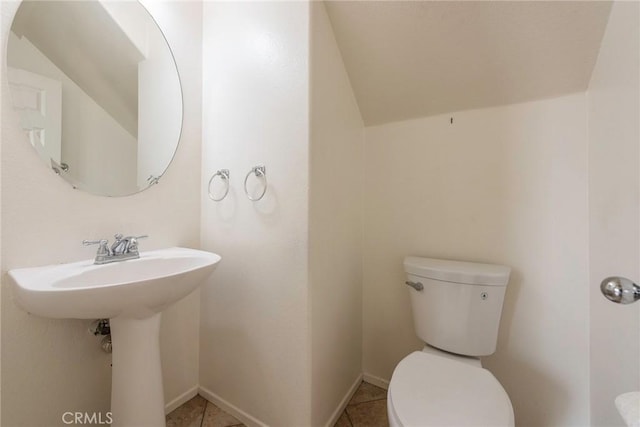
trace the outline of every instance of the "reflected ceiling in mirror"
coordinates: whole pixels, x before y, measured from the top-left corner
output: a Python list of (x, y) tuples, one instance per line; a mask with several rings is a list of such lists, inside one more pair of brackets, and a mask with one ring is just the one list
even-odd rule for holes
[(40, 1), (26, 0), (21, 3), (12, 24), (7, 53), (7, 73), (13, 107), (19, 112), (20, 123), (27, 140), (49, 167), (76, 188), (100, 195), (121, 196), (136, 193), (158, 182), (174, 156), (181, 133), (183, 108), (180, 82), (174, 58), (164, 36), (151, 16), (140, 3), (133, 1)]

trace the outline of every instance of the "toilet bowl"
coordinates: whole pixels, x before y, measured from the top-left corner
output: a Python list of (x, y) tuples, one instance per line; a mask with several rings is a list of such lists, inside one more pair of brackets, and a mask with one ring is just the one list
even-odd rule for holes
[(387, 396), (388, 419), (391, 427), (458, 427), (471, 426), (504, 427), (514, 426), (514, 413), (509, 397), (500, 383), (488, 370), (483, 368), (478, 357), (494, 353), (505, 292), (511, 269), (503, 266), (413, 257), (406, 257), (404, 263), (410, 295), (415, 329), (418, 336), (427, 344), (422, 351), (415, 351), (400, 361), (393, 372)]
[(406, 427), (449, 426), (453, 427), (474, 426), (514, 426), (514, 418), (512, 406), (507, 394), (495, 377), (487, 370), (481, 367), (479, 362), (475, 365), (471, 363), (420, 351), (416, 351), (405, 357), (395, 368), (387, 395), (387, 404), (389, 423), (391, 427)]

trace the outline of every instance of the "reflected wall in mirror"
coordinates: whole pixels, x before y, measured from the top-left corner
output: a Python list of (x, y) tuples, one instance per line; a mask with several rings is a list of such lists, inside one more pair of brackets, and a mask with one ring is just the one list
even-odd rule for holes
[(28, 141), (47, 165), (76, 188), (100, 195), (121, 196), (136, 193), (156, 183), (163, 174), (174, 156), (181, 133), (183, 108), (181, 86), (173, 55), (160, 29), (145, 8), (137, 1), (53, 1), (23, 0), (12, 23), (7, 52), (7, 73), (13, 106), (19, 112), (20, 124)]

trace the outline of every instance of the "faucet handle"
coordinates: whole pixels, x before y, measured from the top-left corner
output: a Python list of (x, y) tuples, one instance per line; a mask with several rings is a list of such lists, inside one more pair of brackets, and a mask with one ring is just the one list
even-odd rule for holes
[(126, 240), (135, 239), (140, 239), (149, 237), (148, 235), (132, 236), (127, 236), (125, 237), (122, 233), (118, 233), (114, 235), (116, 242), (118, 242), (124, 239)]
[(95, 244), (99, 245), (98, 252), (97, 250), (97, 255), (104, 255), (109, 253), (108, 244), (108, 240), (104, 239), (99, 239), (101, 240), (83, 240), (82, 243), (84, 246), (95, 245)]
[(85, 246), (93, 245), (98, 244), (100, 245), (108, 243), (109, 242), (105, 239), (101, 239), (97, 240), (83, 240), (82, 243)]
[(138, 251), (138, 240), (141, 239), (146, 238), (149, 236), (147, 235), (141, 235), (139, 236), (131, 236), (129, 239), (129, 246), (128, 248), (129, 252), (136, 251)]

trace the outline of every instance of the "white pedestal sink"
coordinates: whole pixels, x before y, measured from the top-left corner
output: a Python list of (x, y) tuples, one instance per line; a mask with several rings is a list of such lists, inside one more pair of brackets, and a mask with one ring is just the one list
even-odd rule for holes
[(41, 267), (10, 270), (8, 275), (12, 278), (14, 295), (17, 304), (30, 313), (51, 318), (110, 319), (113, 353), (111, 408), (114, 426), (165, 426), (165, 420), (159, 342), (160, 311), (194, 291), (215, 268), (221, 257), (209, 252), (183, 248), (170, 248), (141, 253), (139, 259), (124, 261), (101, 265), (94, 265), (92, 260)]
[(640, 391), (628, 392), (616, 397), (615, 402), (615, 406), (628, 427), (640, 427)]

